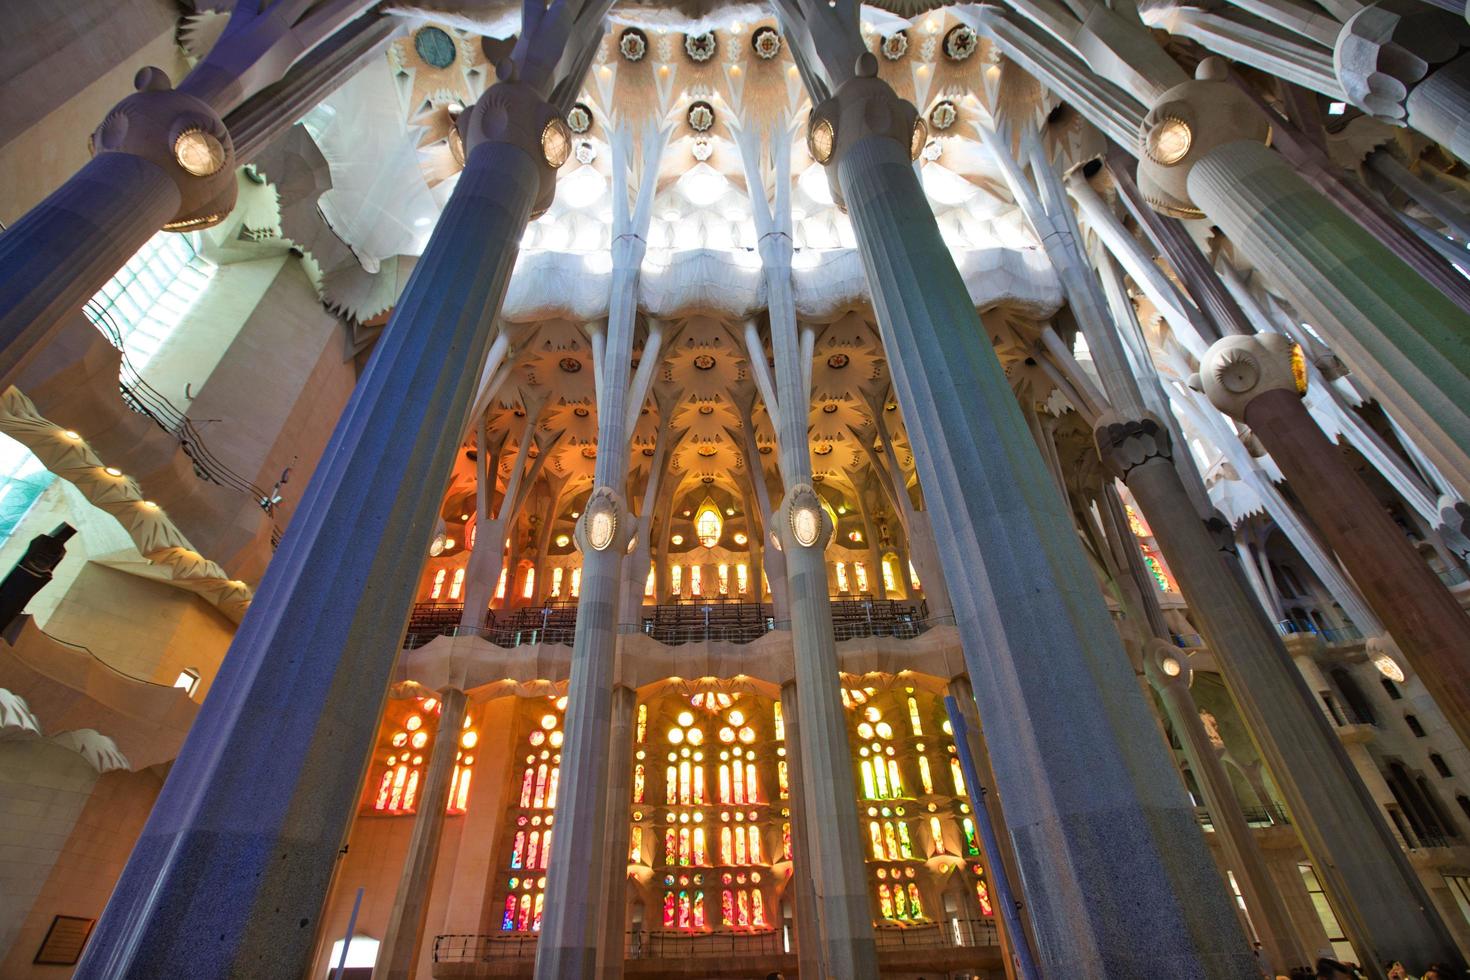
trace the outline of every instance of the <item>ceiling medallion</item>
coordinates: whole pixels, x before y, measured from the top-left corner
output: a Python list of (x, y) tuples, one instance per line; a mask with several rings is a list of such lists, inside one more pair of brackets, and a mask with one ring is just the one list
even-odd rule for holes
[(716, 37), (714, 31), (707, 31), (699, 34), (686, 34), (684, 42), (685, 51), (692, 60), (698, 63), (708, 62), (715, 55), (717, 48)]
[(572, 132), (579, 135), (586, 133), (592, 124), (592, 112), (585, 104), (579, 102), (575, 104), (567, 114), (566, 121)]
[(568, 356), (560, 359), (559, 366), (563, 372), (571, 374), (578, 373), (582, 368), (581, 362), (576, 358)]
[(639, 62), (645, 57), (648, 47), (646, 35), (639, 28), (629, 27), (620, 35), (619, 46), (620, 53), (629, 62)]
[(759, 453), (763, 455), (770, 455), (774, 449), (770, 445), (766, 444), (758, 447)]
[(641, 450), (642, 456), (650, 458), (655, 455), (655, 450), (652, 448), (646, 447)]
[(822, 411), (826, 414), (835, 414), (838, 409), (838, 405), (835, 403), (828, 403), (823, 405)]
[(413, 35), (413, 44), (416, 52), (422, 61), (430, 67), (441, 70), (450, 67), (457, 58), (457, 48), (449, 34), (440, 28), (432, 26), (424, 26)]
[(952, 127), (957, 120), (958, 116), (957, 108), (953, 102), (946, 100), (938, 103), (932, 108), (929, 117), (930, 124), (938, 131), (944, 131)]
[(591, 164), (596, 158), (597, 152), (593, 143), (586, 140), (578, 142), (575, 151), (575, 155), (580, 164)]
[(694, 367), (700, 370), (705, 371), (711, 370), (716, 365), (716, 360), (712, 355), (705, 353), (694, 356), (693, 363)]
[(579, 406), (574, 407), (574, 415), (579, 418), (587, 418), (590, 414), (589, 410), (584, 406)]
[(782, 42), (781, 35), (773, 28), (766, 25), (757, 29), (752, 36), (752, 48), (761, 59), (768, 60), (775, 58), (780, 52)]
[(711, 444), (701, 444), (697, 450), (699, 456), (707, 458), (715, 456), (717, 452), (717, 448)]
[(902, 58), (908, 49), (908, 39), (905, 31), (901, 30), (883, 38), (881, 46), (882, 55), (888, 60), (896, 61)]
[(714, 411), (713, 406), (706, 404), (699, 406), (698, 413), (701, 415), (707, 416), (712, 415)]
[(591, 459), (595, 459), (597, 455), (596, 447), (591, 445), (582, 446), (581, 454), (584, 458)]
[(697, 162), (704, 162), (710, 159), (713, 153), (713, 146), (710, 140), (704, 137), (699, 137), (694, 140), (691, 150), (691, 154)]
[(715, 121), (715, 115), (713, 107), (706, 101), (697, 101), (690, 105), (687, 116), (690, 127), (697, 133), (705, 133), (711, 129)]
[(840, 369), (846, 367), (850, 362), (849, 355), (839, 352), (831, 355), (828, 359), (827, 363), (829, 368), (836, 369)]
[(978, 47), (978, 36), (974, 30), (967, 25), (961, 24), (951, 29), (944, 37), (944, 50), (947, 57), (951, 60), (957, 62), (965, 61), (972, 55)]
[(705, 485), (712, 485), (715, 481), (715, 477), (706, 475), (701, 478), (701, 483)]
[(813, 449), (813, 454), (820, 456), (830, 455), (833, 450), (831, 444), (821, 444)]

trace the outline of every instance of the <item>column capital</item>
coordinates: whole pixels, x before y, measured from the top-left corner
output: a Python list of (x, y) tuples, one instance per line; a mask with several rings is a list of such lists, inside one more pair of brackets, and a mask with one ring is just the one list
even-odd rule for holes
[(118, 102), (88, 139), (92, 156), (110, 153), (129, 154), (154, 164), (172, 180), (179, 193), (179, 208), (164, 226), (165, 230), (186, 231), (209, 227), (220, 222), (233, 209), (236, 198), (235, 155), (231, 137), (219, 115), (206, 102), (173, 88), (166, 74), (157, 67), (144, 67), (134, 78), (135, 93)]
[(837, 165), (849, 148), (868, 137), (877, 136), (889, 138), (906, 148), (910, 159), (917, 159), (928, 138), (927, 126), (915, 107), (899, 97), (889, 85), (877, 77), (878, 66), (876, 56), (866, 51), (858, 57), (854, 76), (842, 83), (832, 95), (811, 111), (808, 121), (807, 146), (812, 158), (826, 167), (829, 184), (834, 201), (842, 212), (847, 210), (837, 176)]
[(516, 146), (535, 162), (540, 178), (538, 193), (531, 212), (532, 220), (545, 213), (554, 199), (556, 172), (568, 159), (572, 146), (571, 132), (565, 121), (531, 84), (520, 80), (514, 63), (508, 57), (497, 65), (497, 82), (485, 90), (473, 107), (459, 114), (455, 131), (459, 144), (454, 151), (466, 163), (477, 147), (486, 143), (502, 143)]
[(1155, 458), (1172, 459), (1171, 435), (1166, 425), (1151, 413), (1144, 413), (1140, 419), (1125, 420), (1112, 413), (1102, 415), (1094, 431), (1094, 441), (1105, 468), (1114, 476), (1126, 482), (1131, 471)]
[(1219, 147), (1242, 140), (1267, 143), (1270, 133), (1269, 121), (1248, 96), (1226, 80), (1228, 69), (1222, 58), (1210, 57), (1199, 63), (1195, 79), (1166, 90), (1145, 115), (1139, 131), (1137, 187), (1153, 210), (1178, 218), (1200, 218), (1206, 216), (1190, 197), (1187, 181), (1195, 165)]
[(1203, 392), (1215, 408), (1234, 419), (1244, 421), (1248, 407), (1259, 396), (1272, 391), (1285, 391), (1301, 396), (1307, 391), (1307, 378), (1303, 354), (1300, 347), (1282, 334), (1264, 333), (1247, 336), (1232, 335), (1215, 342), (1201, 359), (1199, 372), (1190, 378), (1190, 385)]

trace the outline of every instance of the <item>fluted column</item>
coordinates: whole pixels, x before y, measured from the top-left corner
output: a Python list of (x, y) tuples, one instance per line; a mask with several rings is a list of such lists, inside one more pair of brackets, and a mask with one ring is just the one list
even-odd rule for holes
[(132, 853), (78, 968), (77, 976), (299, 976), (307, 972), (323, 898), (358, 798), (363, 770), (341, 760), (366, 758), (418, 581), (419, 563), (403, 556), (424, 554), (437, 522), (441, 486), (459, 449), (459, 420), (468, 409), (502, 298), (532, 206), (549, 204), (555, 176), (540, 150), (540, 132), (557, 115), (528, 84), (506, 80), (490, 88), (463, 121), (469, 159), (438, 225), (339, 421), (335, 433)]
[(795, 936), (800, 976), (822, 977), (822, 946), (818, 900), (809, 862), (810, 830), (804, 796), (804, 763), (800, 736), (801, 728), (797, 683), (788, 680), (780, 689), (780, 701), (785, 734), (784, 741), (788, 774), (791, 846), (791, 887), (794, 901)]
[[(629, 375), (635, 327), (638, 277), (646, 246), (640, 232), (648, 226), (628, 223), (624, 198), (621, 231), (612, 243), (613, 271), (606, 337), (594, 337), (594, 357), (599, 379), (597, 390), (598, 440), (592, 492), (575, 527), (575, 542), (584, 559), (568, 690), (562, 770), (566, 775), (555, 812), (556, 828), (548, 870), (545, 908), (534, 974), (542, 980), (590, 979), (597, 975), (602, 888), (611, 867), (626, 868), (626, 843), (620, 856), (605, 852), (609, 746), (613, 705), (613, 682), (624, 556), (637, 525), (621, 493), (627, 482), (630, 431), (644, 394), (632, 391), (634, 384), (645, 384), (651, 375), (641, 372), (631, 385)], [(651, 186), (661, 144), (646, 147), (639, 215), (646, 215), (652, 204)], [(626, 132), (614, 138), (614, 186), (626, 187)], [(651, 340), (644, 357), (657, 357), (657, 347)]]
[(1167, 92), (1146, 118), (1140, 132), (1145, 152), (1139, 162), (1138, 187), (1156, 208), (1172, 213), (1205, 214), (1227, 234), (1234, 246), (1279, 286), (1356, 372), (1361, 382), (1399, 419), (1421, 435), (1424, 452), (1461, 487), (1470, 486), (1470, 348), (1463, 339), (1470, 331), (1470, 317), (1304, 180), (1282, 157), (1266, 147), (1270, 125), (1245, 95), (1223, 79), (1226, 71), (1217, 58), (1203, 61), (1196, 79)]
[(389, 922), (374, 970), (375, 980), (410, 980), (415, 975), (436, 869), (450, 787), (458, 753), (460, 734), (467, 706), (466, 693), (456, 688), (448, 688), (440, 692), (441, 711), (434, 743), (418, 803), (411, 836)]
[(1272, 880), (1217, 751), (1208, 736), (1189, 688), (1191, 672), (1180, 663), (1180, 651), (1161, 640), (1154, 640), (1144, 654), (1145, 673), (1152, 687), (1158, 692), (1173, 727), (1179, 735), (1192, 772), (1196, 775), (1222, 846), (1225, 867), (1234, 872), (1253, 925), (1273, 973), (1308, 964), (1312, 961), (1293, 931), (1289, 914)]
[(1268, 768), (1274, 774), (1307, 851), (1354, 947), (1372, 952), (1374, 960), (1421, 950), (1428, 959), (1457, 957), (1453, 943), (1430, 905), (1419, 878), (1395, 843), (1391, 830), (1358, 780), (1335, 732), (1314, 706), (1315, 700), (1291, 662), (1278, 633), (1245, 587), (1244, 574), (1233, 568), (1179, 486), (1166, 430), (1155, 420), (1101, 427), (1096, 436), (1105, 464), (1123, 479), (1141, 507), (1200, 628), (1217, 655), (1221, 672)]
[(1294, 361), (1302, 355), (1279, 333), (1253, 336), (1227, 338), (1213, 346), (1201, 365), (1202, 385), (1215, 407), (1250, 426), (1282, 471), (1295, 496), (1385, 626), (1460, 738), (1470, 744), (1470, 670), (1465, 657), (1470, 648), (1470, 620), (1455, 597), (1425, 562), (1353, 468), (1310, 418), (1301, 398), (1306, 378), (1297, 376)]
[(634, 715), (637, 699), (634, 689), (620, 686), (613, 691), (609, 737), (609, 762), (605, 852), (603, 894), (600, 916), (601, 940), (598, 953), (597, 976), (602, 980), (616, 980), (623, 975), (626, 926), (627, 859), (630, 845), (630, 812)]
[[(1182, 792), (1072, 530), (1069, 516), (1038, 455), (911, 165), (910, 146), (916, 113), (876, 77), (876, 60), (868, 53), (858, 59), (858, 72), (812, 113), (813, 141), (830, 125), (836, 196), (849, 210), (900, 403), (903, 407), (935, 529), (980, 713), (989, 730), (1008, 733), (990, 749), (1035, 927), (1043, 971), (1065, 973), (1082, 964), (1102, 975), (1254, 976), (1243, 933), (1222, 889), (1200, 884), (1217, 879)], [(1088, 896), (1115, 891), (1131, 895), (1126, 905), (1096, 903)], [(868, 119), (887, 125), (876, 133)]]
[[(768, 524), (780, 545), (785, 566), (796, 681), (802, 695), (797, 699), (799, 738), (788, 738), (788, 745), (799, 743), (804, 761), (800, 805), (813, 832), (809, 837), (810, 872), (815, 884), (821, 924), (821, 974), (861, 980), (878, 976), (871, 907), (856, 800), (856, 792), (833, 628), (825, 555), (834, 528), (812, 486), (809, 429), (812, 349), (798, 330), (792, 274), (790, 140), (777, 135), (771, 143), (776, 193), (774, 204), (759, 193), (753, 199), (770, 324), (774, 379), (753, 324), (745, 332), (747, 353), (777, 435), (780, 470), (786, 490)], [(748, 187), (763, 187), (760, 139), (746, 130), (738, 139)]]

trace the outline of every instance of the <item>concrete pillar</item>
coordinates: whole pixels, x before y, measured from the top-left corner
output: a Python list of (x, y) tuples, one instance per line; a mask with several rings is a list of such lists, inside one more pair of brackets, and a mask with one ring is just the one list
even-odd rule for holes
[(376, 980), (411, 980), (415, 972), (437, 866), (449, 792), (459, 747), (459, 737), (466, 711), (467, 697), (461, 689), (449, 688), (440, 692), (441, 709), (435, 738), (393, 907), (374, 971)]
[(1310, 952), (1302, 947), (1292, 929), (1289, 914), (1270, 877), (1265, 861), (1248, 825), (1216, 747), (1211, 742), (1189, 690), (1190, 672), (1180, 659), (1180, 650), (1158, 639), (1150, 644), (1144, 655), (1145, 674), (1151, 685), (1159, 694), (1174, 730), (1178, 733), (1191, 769), (1198, 781), (1222, 847), (1225, 867), (1234, 872), (1268, 965), (1274, 974), (1314, 962)]
[(819, 903), (809, 864), (809, 828), (804, 789), (804, 768), (800, 735), (801, 729), (797, 687), (795, 681), (789, 681), (781, 686), (780, 699), (784, 728), (789, 794), (792, 881), (790, 887), (793, 892), (799, 972), (801, 976), (823, 977), (821, 951), (823, 944), (820, 930)]
[(419, 577), (419, 563), (404, 556), (424, 554), (437, 521), (438, 491), (459, 449), (459, 420), (468, 409), (523, 231), (535, 204), (549, 205), (555, 177), (539, 146), (540, 133), (557, 114), (525, 83), (505, 81), (490, 88), (464, 120), (469, 158), (446, 209), (355, 391), (128, 862), (77, 970), (80, 977), (120, 976), (138, 971), (161, 975), (302, 976), (311, 957), (319, 912), (359, 793), (363, 770), (341, 760), (366, 759)]
[(630, 813), (634, 717), (637, 699), (636, 691), (620, 685), (613, 691), (609, 737), (609, 760), (606, 832), (606, 850), (604, 894), (601, 910), (601, 940), (598, 952), (597, 976), (603, 980), (616, 980), (622, 976), (625, 955), (627, 860), (631, 836)]
[[(1171, 974), (1248, 977), (1254, 974), (1248, 947), (1223, 888), (1200, 886), (1217, 879), (1185, 796), (1171, 767), (1072, 528), (1064, 503), (1049, 479), (913, 170), (910, 146), (917, 114), (876, 77), (876, 58), (864, 53), (833, 96), (811, 114), (813, 145), (831, 135), (829, 179), (852, 219), (874, 306), (928, 501), (980, 715), (1008, 737), (991, 743), (992, 758), (1036, 931), (1042, 970), (1062, 973), (1083, 967), (1103, 975)], [(1104, 907), (1089, 897), (1102, 890), (1128, 891), (1130, 903)], [(802, 9), (815, 21), (827, 16), (816, 6)]]

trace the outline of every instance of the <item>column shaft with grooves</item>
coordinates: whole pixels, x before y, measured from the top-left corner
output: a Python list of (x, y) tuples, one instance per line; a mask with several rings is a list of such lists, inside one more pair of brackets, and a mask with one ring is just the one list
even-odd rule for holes
[(938, 229), (904, 146), (885, 136), (867, 136), (847, 146), (836, 164), (935, 529), (980, 713), (991, 739), (990, 748), (1045, 972), (1079, 976), (1255, 977), (1249, 949), (1202, 842), (1195, 820), (1079, 547), (1069, 514), (1045, 471), (965, 287)]
[(339, 423), (105, 910), (77, 971), (77, 977), (299, 976), (308, 971), (321, 905), (357, 802), (362, 778), (441, 499), (491, 333), (542, 176), (539, 163), (515, 145), (490, 142), (476, 147)]

